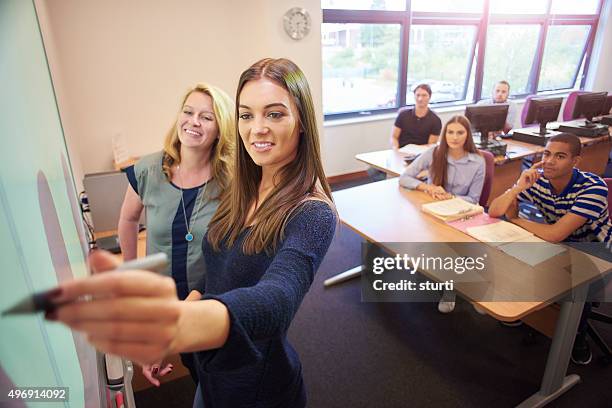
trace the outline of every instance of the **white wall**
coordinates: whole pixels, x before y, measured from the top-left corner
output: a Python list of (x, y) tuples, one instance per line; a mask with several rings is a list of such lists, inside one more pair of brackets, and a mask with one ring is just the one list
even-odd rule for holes
[[(233, 0), (215, 1), (193, 0), (170, 1), (164, 0), (37, 0), (36, 4), (68, 143), (75, 158), (73, 163), (78, 179), (84, 174), (112, 169), (111, 138), (118, 133), (125, 134), (132, 155), (141, 155), (160, 149), (165, 132), (170, 127), (179, 108), (180, 96), (194, 83), (204, 81), (220, 86), (233, 98), (240, 73), (256, 60), (266, 57), (288, 57), (301, 67), (310, 82), (322, 129), (320, 24), (322, 17), (319, 0), (300, 0), (289, 3), (282, 0), (265, 0), (251, 1)], [(303, 41), (294, 41), (283, 32), (282, 16), (291, 6), (305, 7), (311, 13), (313, 30)]]
[[(289, 3), (283, 0), (226, 0), (222, 2), (199, 0), (168, 1), (164, 0), (36, 0), (65, 131), (77, 175), (112, 169), (111, 137), (117, 133), (125, 134), (131, 154), (142, 155), (159, 149), (166, 131), (173, 121), (180, 97), (189, 86), (198, 81), (208, 81), (224, 89), (233, 98), (239, 74), (255, 60), (265, 57), (287, 57), (295, 61), (305, 72), (311, 86), (321, 125), (323, 159), (327, 175), (332, 176), (366, 169), (353, 156), (358, 153), (386, 148), (394, 116), (344, 125), (328, 123), (322, 126), (322, 85), (320, 25), (322, 20), (319, 0), (302, 0)], [(606, 0), (606, 10), (598, 30), (593, 59), (598, 64), (590, 69), (586, 89), (612, 90), (612, 23), (609, 16), (612, 0)], [(282, 30), (282, 15), (292, 6), (305, 7), (310, 13), (314, 22), (312, 32), (301, 42), (292, 41)], [(439, 112), (443, 121), (464, 109)]]
[(589, 71), (588, 77), (585, 86), (588, 90), (612, 92), (612, 4), (612, 0), (605, 0), (603, 10), (598, 29), (593, 51), (594, 56), (592, 60), (594, 64)]

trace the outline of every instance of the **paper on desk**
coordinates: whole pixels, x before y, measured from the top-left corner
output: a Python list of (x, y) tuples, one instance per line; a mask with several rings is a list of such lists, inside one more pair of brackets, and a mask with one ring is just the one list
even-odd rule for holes
[(517, 241), (508, 243), (498, 246), (498, 248), (507, 254), (519, 260), (528, 264), (532, 267), (566, 251), (566, 248), (557, 244), (553, 244), (532, 235), (533, 236)]
[(471, 217), (467, 219), (462, 219), (454, 221), (448, 223), (448, 225), (463, 232), (467, 234), (467, 229), (472, 227), (481, 226), (501, 222), (500, 218), (496, 218), (490, 217), (488, 214), (482, 213), (475, 216)]
[(422, 206), (423, 210), (442, 217), (447, 217), (456, 215), (465, 214), (469, 213), (475, 210), (478, 206), (470, 203), (460, 198), (451, 198), (453, 199), (443, 200), (425, 204)]
[(399, 152), (405, 155), (415, 157), (419, 155), (431, 147), (431, 145), (422, 145), (408, 144), (399, 149)]
[(533, 234), (516, 225), (506, 221), (500, 221), (500, 222), (479, 226), (467, 228), (465, 232), (482, 242), (490, 243), (496, 246), (504, 243), (518, 241), (523, 241), (532, 238)]

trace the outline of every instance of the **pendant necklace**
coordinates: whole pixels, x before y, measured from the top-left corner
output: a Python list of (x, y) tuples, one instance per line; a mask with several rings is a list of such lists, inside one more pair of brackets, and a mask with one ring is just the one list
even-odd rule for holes
[[(189, 242), (193, 241), (194, 237), (191, 230), (189, 223), (187, 219), (183, 195), (183, 188), (179, 186), (181, 193), (181, 201), (184, 218), (187, 231), (187, 233), (185, 236), (185, 241)], [(208, 183), (208, 180), (204, 186), (201, 199), (198, 203), (196, 194), (196, 205), (197, 203), (196, 209), (191, 218), (195, 221), (198, 213), (200, 209), (201, 205), (204, 200), (204, 197)], [(177, 172), (181, 185), (183, 185), (182, 178), (180, 174), (180, 165), (177, 165)]]

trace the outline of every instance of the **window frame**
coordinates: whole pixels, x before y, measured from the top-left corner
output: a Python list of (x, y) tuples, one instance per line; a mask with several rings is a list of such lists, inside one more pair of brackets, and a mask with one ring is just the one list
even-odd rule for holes
[[(533, 94), (568, 91), (576, 88), (584, 89), (588, 72), (596, 34), (605, 0), (598, 0), (597, 10), (595, 14), (551, 14), (553, 0), (547, 0), (546, 13), (528, 14), (490, 14), (490, 0), (484, 0), (482, 13), (444, 12), (411, 12), (411, 0), (406, 0), (406, 9), (402, 11), (370, 10), (322, 9), (323, 23), (392, 24), (400, 24), (398, 81), (396, 95), (397, 107), (324, 114), (325, 121), (330, 120), (381, 115), (395, 112), (401, 108), (415, 106), (406, 104), (408, 61), (411, 25), (474, 25), (478, 28), (473, 42), (463, 87), (463, 99), (459, 101), (432, 103), (431, 107), (463, 106), (483, 99), (482, 91), (487, 33), (490, 24), (532, 24), (540, 26), (538, 40), (527, 83), (527, 94), (512, 94), (514, 98), (520, 98)], [(572, 87), (560, 89), (538, 91), (538, 87), (541, 71), (548, 30), (551, 25), (578, 25), (590, 27), (580, 58), (573, 76)], [(473, 93), (468, 95), (470, 79), (474, 62), (475, 64)], [(583, 66), (582, 77), (578, 77)]]

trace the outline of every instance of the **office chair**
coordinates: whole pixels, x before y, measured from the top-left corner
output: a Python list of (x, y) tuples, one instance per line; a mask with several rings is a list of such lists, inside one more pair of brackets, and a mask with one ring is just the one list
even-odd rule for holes
[(525, 100), (521, 114), (520, 121), (521, 119), (521, 128), (524, 128), (526, 125), (526, 119), (529, 108), (530, 102), (532, 98), (536, 97), (536, 95), (529, 95)]
[(577, 96), (581, 94), (588, 93), (585, 91), (573, 91), (568, 94), (568, 95), (563, 111), (562, 117), (563, 121), (570, 121), (573, 119), (572, 116)]
[[(609, 316), (594, 310), (591, 310), (587, 318), (589, 320), (587, 323), (587, 333), (603, 353), (601, 360), (604, 365), (610, 364), (612, 361), (612, 351), (610, 348), (597, 331), (592, 324), (590, 320), (600, 321), (608, 324), (612, 324), (612, 316)], [(608, 211), (611, 216), (612, 214), (612, 197), (609, 192), (608, 197)], [(609, 190), (612, 190), (612, 177), (604, 179)], [(592, 302), (592, 307), (599, 307), (599, 302)]]
[(479, 150), (485, 160), (485, 178), (479, 202), (479, 206), (480, 205), (486, 208), (491, 191), (494, 173), (495, 168), (494, 157), (492, 153), (488, 151), (484, 150)]

